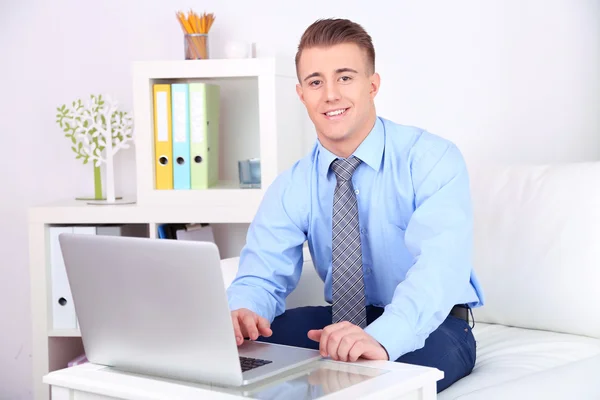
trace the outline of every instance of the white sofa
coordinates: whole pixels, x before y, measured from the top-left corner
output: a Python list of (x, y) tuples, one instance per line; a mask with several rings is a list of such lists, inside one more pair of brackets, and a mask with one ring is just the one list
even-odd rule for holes
[[(472, 194), (475, 217), (474, 266), (484, 290), (486, 306), (473, 310), (476, 322), (474, 333), (477, 343), (477, 360), (473, 372), (438, 395), (440, 400), (507, 399), (600, 399), (600, 264), (600, 163), (591, 162), (543, 166), (517, 166), (505, 167), (476, 165), (470, 168)], [(323, 304), (323, 284), (314, 272), (309, 255), (305, 250), (304, 270), (299, 286), (288, 298), (287, 307)], [(225, 284), (229, 284), (236, 274), (238, 258), (223, 260)]]

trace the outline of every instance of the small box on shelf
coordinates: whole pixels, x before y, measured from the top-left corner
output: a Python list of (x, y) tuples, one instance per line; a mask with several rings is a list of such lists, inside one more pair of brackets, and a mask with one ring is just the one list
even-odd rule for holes
[(256, 158), (251, 159), (243, 160), (238, 161), (239, 179), (240, 187), (245, 188), (261, 188), (261, 182), (260, 159)]

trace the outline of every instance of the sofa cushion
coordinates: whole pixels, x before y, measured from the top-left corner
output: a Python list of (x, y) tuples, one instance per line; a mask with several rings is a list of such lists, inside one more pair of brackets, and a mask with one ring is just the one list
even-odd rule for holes
[(533, 399), (600, 398), (600, 383), (595, 376), (600, 368), (600, 340), (587, 337), (480, 323), (476, 323), (473, 331), (477, 342), (477, 358), (475, 368), (471, 374), (455, 383), (437, 396), (440, 400), (461, 399), (511, 399), (522, 398)]
[(475, 318), (479, 321), (528, 328), (584, 335), (600, 338), (600, 304), (597, 287), (600, 280), (600, 162), (590, 162), (543, 166), (517, 166), (499, 167), (478, 165), (470, 167), (471, 184), (474, 212), (474, 267), (483, 289), (486, 303), (482, 308), (475, 309)]

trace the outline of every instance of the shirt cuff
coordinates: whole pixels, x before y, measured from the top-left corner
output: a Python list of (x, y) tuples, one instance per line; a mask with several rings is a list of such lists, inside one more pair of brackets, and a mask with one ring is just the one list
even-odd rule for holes
[(400, 317), (387, 310), (381, 316), (363, 330), (370, 335), (382, 345), (388, 354), (389, 361), (395, 361), (404, 354), (411, 352), (419, 348), (415, 333), (404, 320)]
[(258, 302), (253, 299), (252, 293), (256, 294), (256, 288), (253, 290), (245, 290), (240, 287), (230, 287), (228, 290), (228, 301), (229, 309), (232, 311), (242, 308), (248, 309), (254, 312), (260, 316), (267, 319), (271, 324), (275, 316), (274, 311), (270, 313), (269, 307), (261, 307)]

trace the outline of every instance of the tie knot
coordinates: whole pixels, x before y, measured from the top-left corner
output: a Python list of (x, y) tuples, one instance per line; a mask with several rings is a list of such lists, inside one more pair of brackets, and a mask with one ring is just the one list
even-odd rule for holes
[(333, 161), (331, 167), (336, 176), (338, 180), (347, 181), (351, 179), (354, 172), (358, 166), (362, 161), (354, 156), (348, 159), (341, 159), (339, 158)]

